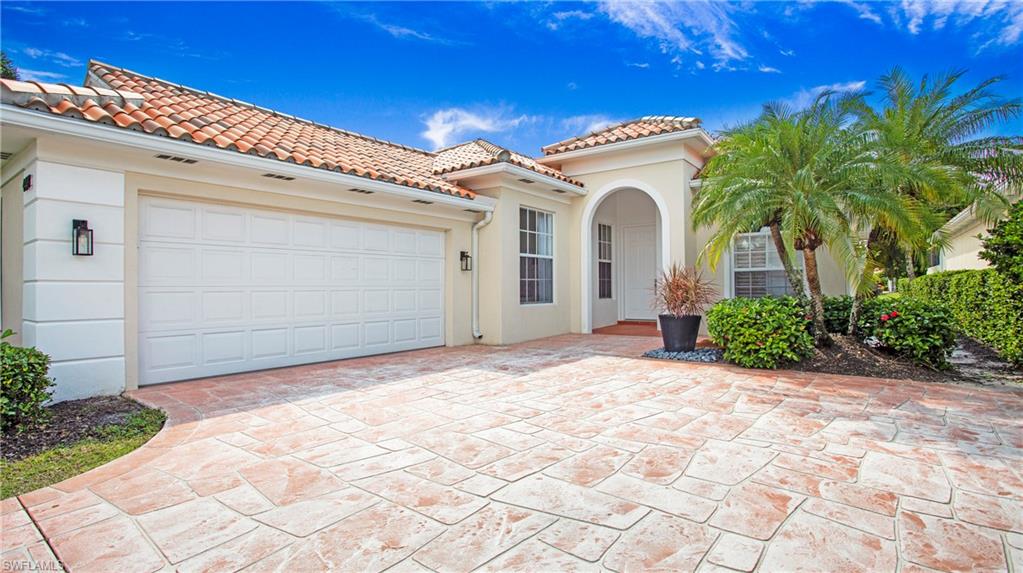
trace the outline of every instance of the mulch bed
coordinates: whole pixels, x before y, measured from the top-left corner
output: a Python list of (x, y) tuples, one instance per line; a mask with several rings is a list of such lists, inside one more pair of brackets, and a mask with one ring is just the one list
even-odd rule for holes
[(117, 396), (105, 396), (86, 399), (62, 402), (47, 408), (50, 413), (49, 419), (37, 426), (25, 429), (19, 433), (14, 431), (4, 432), (2, 438), (2, 457), (6, 460), (18, 460), (60, 445), (68, 445), (83, 439), (97, 436), (97, 429), (108, 425), (124, 423), (131, 414), (144, 410), (144, 406), (133, 400)]
[(785, 366), (786, 369), (801, 371), (893, 379), (911, 379), (916, 381), (950, 383), (968, 383), (992, 385), (1017, 383), (1012, 378), (1020, 379), (1020, 371), (1000, 360), (992, 350), (968, 338), (960, 339), (958, 353), (967, 352), (975, 356), (983, 356), (983, 368), (965, 368), (953, 359), (953, 368), (946, 370), (936, 370), (916, 365), (911, 362), (868, 347), (853, 337), (832, 334), (834, 346), (815, 349), (813, 356), (798, 363)]

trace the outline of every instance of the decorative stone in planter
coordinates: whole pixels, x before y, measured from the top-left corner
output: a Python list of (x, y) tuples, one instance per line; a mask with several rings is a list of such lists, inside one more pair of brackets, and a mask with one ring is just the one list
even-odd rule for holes
[(723, 351), (717, 348), (698, 348), (691, 351), (677, 352), (670, 352), (662, 348), (645, 352), (643, 356), (649, 358), (684, 361), (710, 363), (722, 361)]

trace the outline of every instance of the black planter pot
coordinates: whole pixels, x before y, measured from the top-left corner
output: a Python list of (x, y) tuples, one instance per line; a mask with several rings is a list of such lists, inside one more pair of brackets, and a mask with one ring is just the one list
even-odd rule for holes
[(665, 351), (670, 352), (681, 352), (694, 350), (702, 317), (698, 315), (690, 315), (678, 317), (673, 315), (661, 314), (659, 318)]

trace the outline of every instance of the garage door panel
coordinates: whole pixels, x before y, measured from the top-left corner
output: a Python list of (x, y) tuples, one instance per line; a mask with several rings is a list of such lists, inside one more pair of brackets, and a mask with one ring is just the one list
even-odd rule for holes
[(140, 199), (140, 261), (139, 314), (140, 384), (145, 384), (441, 345), (444, 341), (443, 294), (443, 233), (259, 209), (144, 197)]
[(286, 248), (290, 246), (289, 220), (287, 216), (282, 214), (253, 214), (250, 218), (250, 243), (269, 247)]
[(203, 353), (203, 365), (211, 365), (246, 361), (246, 340), (249, 334), (244, 331), (231, 331), (229, 332), (217, 332), (203, 334), (201, 338), (201, 346)]
[(286, 358), (289, 354), (289, 328), (272, 328), (270, 329), (257, 329), (252, 331), (251, 336), (251, 340), (252, 356), (253, 360), (280, 358)]
[(240, 243), (245, 242), (247, 238), (246, 230), (247, 226), (245, 213), (241, 209), (221, 207), (207, 207), (202, 210), (202, 239), (210, 241)]
[(201, 311), (200, 320), (206, 323), (214, 324), (221, 323), (244, 323), (248, 318), (246, 311), (246, 293), (241, 290), (229, 290), (227, 291), (205, 291), (201, 293)]

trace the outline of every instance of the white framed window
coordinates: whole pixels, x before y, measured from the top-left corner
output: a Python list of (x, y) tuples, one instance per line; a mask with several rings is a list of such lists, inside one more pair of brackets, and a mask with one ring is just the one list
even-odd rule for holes
[(540, 304), (553, 302), (553, 213), (520, 206), (520, 304)]
[(613, 252), (612, 247), (612, 240), (613, 230), (611, 226), (606, 224), (598, 224), (598, 298), (601, 299), (609, 299), (613, 298), (612, 261)]
[[(738, 234), (734, 239), (732, 249), (733, 295), (737, 297), (747, 297), (752, 298), (766, 296), (793, 295), (794, 294), (768, 230), (763, 228), (760, 232)], [(800, 253), (793, 257), (793, 262), (797, 267), (802, 268), (802, 257)]]

